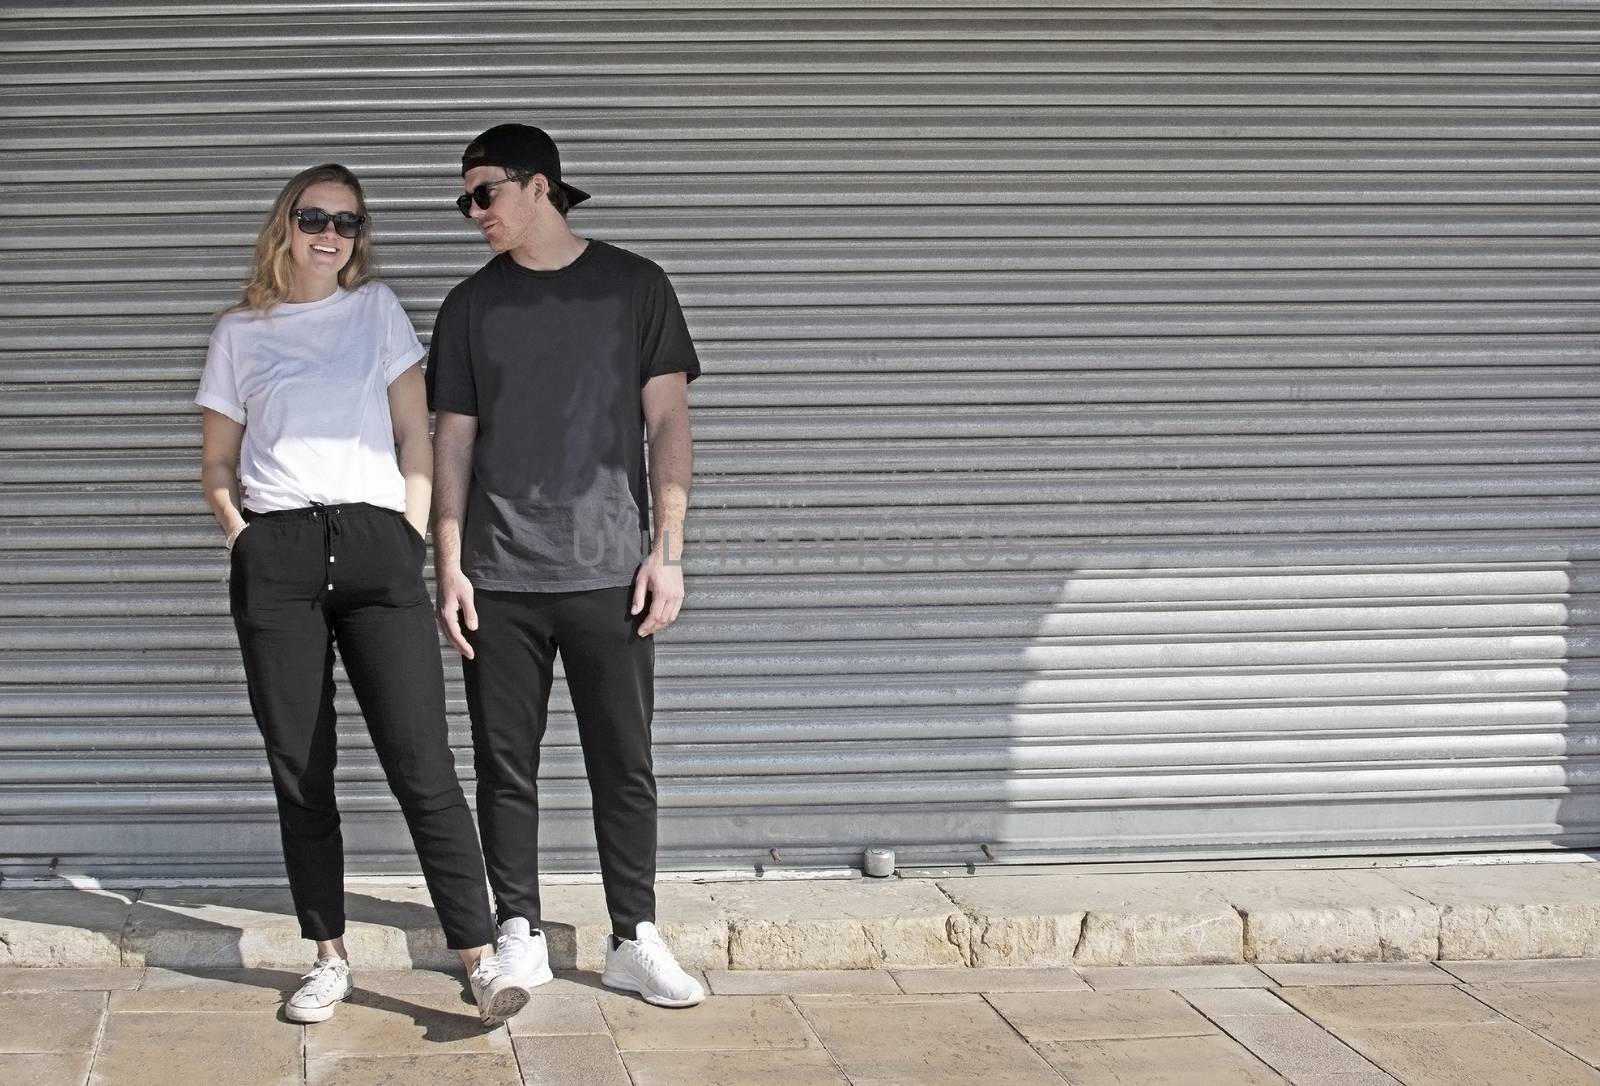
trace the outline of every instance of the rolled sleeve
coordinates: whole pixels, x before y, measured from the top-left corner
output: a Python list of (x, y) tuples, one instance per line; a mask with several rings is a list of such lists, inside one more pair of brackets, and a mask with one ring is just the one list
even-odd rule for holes
[(232, 354), (228, 348), (223, 330), (220, 325), (212, 334), (202, 375), (194, 402), (199, 406), (217, 411), (243, 426), (247, 420), (247, 413), (239, 387), (238, 376)]
[(383, 286), (386, 297), (384, 332), (384, 379), (386, 384), (391, 383), (409, 369), (423, 360), (425, 354), (412, 322), (398, 299), (388, 287)]

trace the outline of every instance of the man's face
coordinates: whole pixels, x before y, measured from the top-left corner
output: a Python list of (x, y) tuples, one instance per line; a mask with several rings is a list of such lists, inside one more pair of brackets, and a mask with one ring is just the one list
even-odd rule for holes
[(495, 185), (489, 190), (490, 202), (488, 209), (479, 208), (474, 200), (469, 205), (469, 215), (482, 232), (492, 251), (502, 252), (518, 248), (531, 243), (536, 202), (536, 182), (531, 180), (524, 186), (515, 181), (506, 181), (508, 171), (498, 166), (478, 166), (463, 176), (463, 190), (469, 193), (479, 185)]

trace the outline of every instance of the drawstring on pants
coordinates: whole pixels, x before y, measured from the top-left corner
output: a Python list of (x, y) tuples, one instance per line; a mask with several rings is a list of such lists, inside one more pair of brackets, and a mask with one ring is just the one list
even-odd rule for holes
[(313, 501), (309, 503), (313, 507), (312, 518), (322, 521), (325, 558), (325, 590), (331, 592), (335, 588), (331, 566), (337, 561), (333, 551), (333, 543), (341, 533), (340, 506), (329, 507), (320, 502)]

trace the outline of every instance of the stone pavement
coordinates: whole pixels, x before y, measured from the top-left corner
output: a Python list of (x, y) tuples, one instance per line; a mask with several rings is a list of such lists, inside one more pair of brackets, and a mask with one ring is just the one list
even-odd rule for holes
[(563, 972), (508, 1028), (486, 1031), (478, 1026), (458, 975), (424, 970), (356, 971), (360, 992), (327, 1023), (300, 1027), (284, 1020), (279, 1005), (297, 972), (265, 969), (0, 968), (0, 1082), (12, 1086), (295, 1086), (528, 1083), (549, 1086), (712, 1086), (739, 1084), (916, 1086), (1052, 1084), (1166, 1086), (1379, 1086), (1551, 1086), (1600, 1082), (1600, 958), (1526, 961), (1178, 967), (894, 969), (796, 972), (707, 970), (712, 997), (695, 1009), (669, 1012), (600, 988), (593, 972)]
[[(657, 887), (662, 931), (687, 968), (805, 970), (965, 967), (1136, 966), (1600, 957), (1600, 864), (1579, 854), (1561, 854), (1551, 862), (1536, 858), (1347, 861), (1297, 865), (1167, 863), (1016, 869), (875, 879), (669, 878)], [(286, 889), (13, 889), (0, 887), (0, 966), (302, 967), (307, 955)], [(352, 878), (346, 887), (352, 957), (370, 969), (446, 968), (454, 962), (422, 886)], [(608, 926), (600, 885), (557, 881), (544, 887), (544, 924), (556, 968), (598, 970)]]

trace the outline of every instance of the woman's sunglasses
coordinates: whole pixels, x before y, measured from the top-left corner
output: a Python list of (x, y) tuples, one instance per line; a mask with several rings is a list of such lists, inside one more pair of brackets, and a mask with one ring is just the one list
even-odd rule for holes
[(492, 199), (491, 189), (498, 185), (519, 179), (515, 177), (509, 176), (498, 181), (482, 184), (456, 198), (455, 204), (462, 215), (470, 218), (471, 214), (470, 207), (474, 202), (479, 209), (488, 210)]
[(294, 216), (300, 230), (305, 233), (314, 235), (322, 233), (331, 221), (338, 236), (348, 239), (357, 238), (367, 220), (366, 216), (348, 212), (329, 213), (321, 208), (312, 208), (299, 208), (294, 211)]

